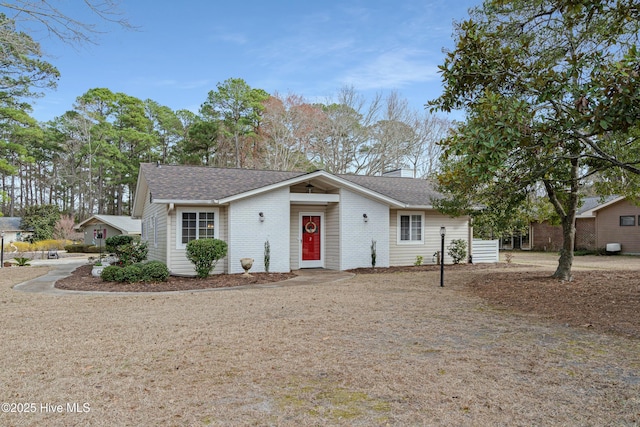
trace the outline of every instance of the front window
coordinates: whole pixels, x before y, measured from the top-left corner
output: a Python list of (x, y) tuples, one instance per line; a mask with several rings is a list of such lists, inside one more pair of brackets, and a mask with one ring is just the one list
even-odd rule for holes
[(635, 216), (633, 215), (630, 215), (626, 216), (620, 216), (620, 226), (635, 226)]
[(399, 243), (421, 243), (423, 240), (423, 215), (419, 213), (404, 213), (399, 215)]
[(186, 209), (178, 212), (178, 247), (185, 247), (188, 242), (192, 240), (208, 238), (215, 238), (216, 234), (216, 229), (215, 225), (216, 213), (215, 211), (204, 211), (186, 210)]

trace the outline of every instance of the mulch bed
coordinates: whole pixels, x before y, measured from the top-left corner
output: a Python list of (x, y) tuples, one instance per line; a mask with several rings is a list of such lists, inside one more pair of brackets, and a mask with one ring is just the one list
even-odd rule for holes
[(179, 291), (231, 287), (279, 282), (296, 276), (296, 273), (251, 273), (251, 278), (241, 274), (231, 274), (213, 275), (207, 278), (186, 277), (170, 276), (166, 282), (144, 283), (128, 283), (106, 282), (99, 278), (91, 275), (92, 265), (88, 264), (76, 269), (71, 276), (58, 280), (55, 285), (57, 289), (87, 291), (120, 292), (156, 292)]
[(571, 326), (591, 329), (601, 332), (613, 333), (634, 338), (640, 338), (640, 274), (636, 271), (573, 271), (573, 280), (569, 282), (560, 281), (542, 273), (506, 271), (477, 276), (466, 288), (472, 293), (485, 299), (493, 306), (524, 313), (535, 314), (548, 319)]

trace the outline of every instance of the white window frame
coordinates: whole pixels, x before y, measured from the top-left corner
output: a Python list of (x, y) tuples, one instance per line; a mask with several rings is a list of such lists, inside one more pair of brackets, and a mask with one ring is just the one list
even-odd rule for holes
[[(182, 244), (182, 213), (197, 213), (196, 221), (199, 222), (199, 213), (214, 213), (214, 238), (219, 238), (219, 227), (221, 226), (219, 210), (218, 208), (183, 207), (183, 208), (176, 208), (176, 248), (182, 250), (186, 249), (186, 244)], [(198, 239), (199, 228), (196, 226), (196, 239)]]
[[(425, 217), (424, 212), (420, 211), (398, 211), (397, 216), (397, 245), (420, 245), (424, 244), (425, 226)], [(409, 226), (410, 228), (409, 232), (411, 238), (411, 220), (412, 216), (420, 216), (421, 225), (420, 236), (420, 240), (402, 240), (401, 219), (404, 216), (409, 216), (410, 220)]]

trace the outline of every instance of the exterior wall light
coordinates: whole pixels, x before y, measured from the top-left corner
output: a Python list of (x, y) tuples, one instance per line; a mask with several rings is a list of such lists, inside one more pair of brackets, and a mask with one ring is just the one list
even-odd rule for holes
[(259, 220), (260, 222), (264, 222), (265, 219), (264, 214), (263, 212), (259, 212)]
[(366, 213), (363, 213), (363, 219), (365, 223), (368, 222), (368, 217)]

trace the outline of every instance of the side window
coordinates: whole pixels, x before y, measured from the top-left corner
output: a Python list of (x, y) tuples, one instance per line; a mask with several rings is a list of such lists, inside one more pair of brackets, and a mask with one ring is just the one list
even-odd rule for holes
[(398, 213), (398, 242), (406, 244), (418, 244), (423, 242), (423, 214), (407, 212), (407, 213)]
[(620, 226), (635, 226), (635, 216), (631, 215), (628, 215), (624, 216), (620, 216)]
[(177, 244), (178, 248), (184, 248), (189, 241), (204, 238), (212, 238), (216, 237), (216, 231), (215, 222), (217, 211), (211, 210), (203, 211), (199, 211), (184, 209), (177, 212)]

